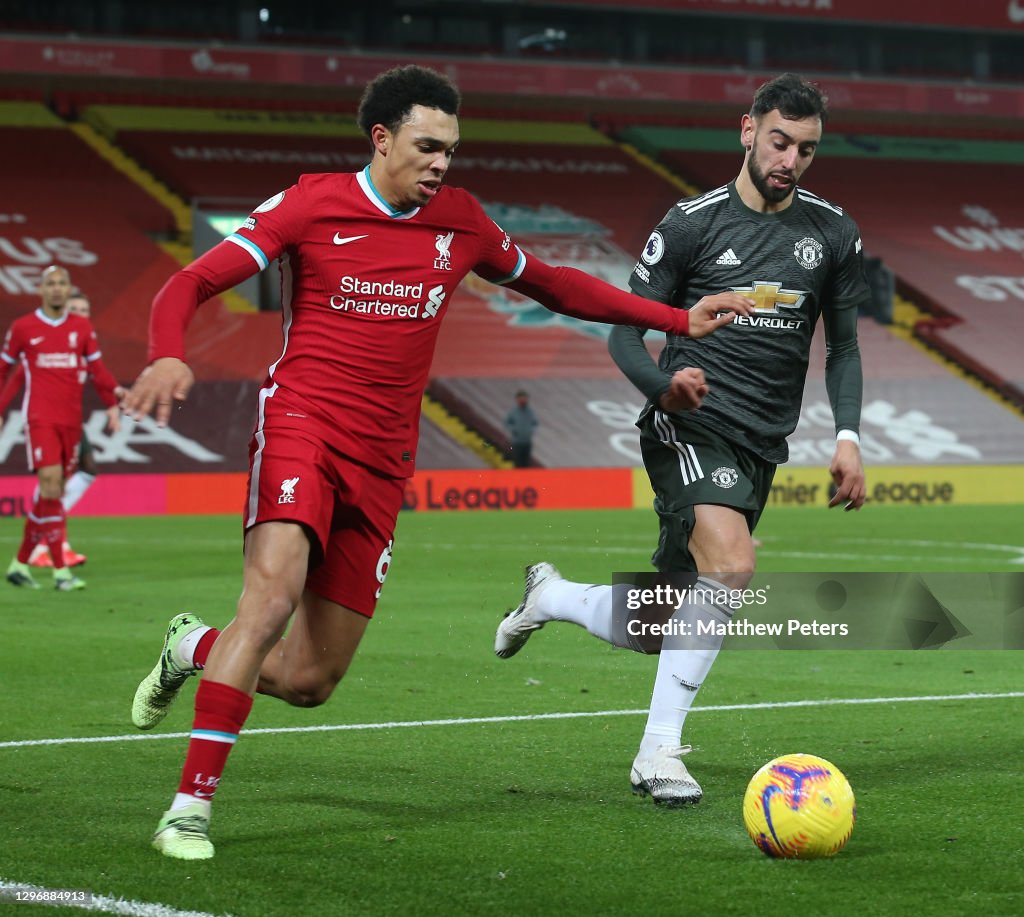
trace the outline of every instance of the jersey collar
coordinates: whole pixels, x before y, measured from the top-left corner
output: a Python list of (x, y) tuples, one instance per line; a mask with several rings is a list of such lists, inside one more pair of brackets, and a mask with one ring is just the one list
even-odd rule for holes
[(416, 207), (406, 211), (397, 211), (379, 194), (370, 177), (369, 164), (364, 169), (356, 175), (357, 181), (370, 203), (383, 213), (393, 219), (409, 219), (413, 217), (419, 212), (420, 208)]
[(59, 318), (54, 319), (47, 315), (41, 306), (36, 309), (35, 313), (38, 318), (45, 323), (54, 327), (58, 327), (66, 321), (69, 314), (66, 310)]
[(748, 218), (756, 221), (771, 222), (787, 222), (799, 218), (801, 203), (798, 197), (796, 188), (792, 191), (793, 198), (789, 206), (782, 211), (765, 213), (751, 209), (745, 204), (735, 186), (735, 179), (727, 184), (730, 200), (733, 207)]

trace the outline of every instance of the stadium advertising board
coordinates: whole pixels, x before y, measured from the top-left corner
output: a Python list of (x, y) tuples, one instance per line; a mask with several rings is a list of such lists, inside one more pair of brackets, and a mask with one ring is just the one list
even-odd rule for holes
[[(0, 38), (0, 56), (8, 72), (81, 76), (108, 76), (140, 79), (202, 81), (206, 83), (329, 86), (344, 88), (363, 85), (384, 68), (411, 62), (409, 58), (347, 53), (343, 56), (327, 52), (211, 48), (199, 45), (171, 45)], [(609, 65), (536, 63), (510, 60), (444, 58), (419, 55), (414, 61), (449, 73), (463, 87), (472, 87), (476, 92), (521, 97), (598, 98), (748, 104), (753, 90), (772, 74), (726, 75), (719, 71), (682, 70), (677, 68)], [(1024, 114), (1024, 92), (1018, 89), (874, 80), (828, 78), (822, 82), (836, 106), (850, 110), (945, 114)], [(1024, 23), (998, 17), (993, 13), (974, 27), (1024, 29)], [(927, 9), (951, 9), (975, 12), (978, 4), (930, 4)], [(1024, 16), (1024, 0), (1003, 0), (1012, 7)]]
[[(1019, 29), (1024, 27), (1024, 4), (1016, 0), (976, 0), (970, 3), (923, 3), (918, 0), (632, 0), (631, 8), (667, 12), (686, 12), (774, 18), (788, 18), (822, 22), (866, 22), (882, 24), (907, 24), (984, 29)], [(621, 7), (623, 0), (562, 0), (571, 5)], [(529, 0), (535, 5), (541, 5), (535, 0)]]
[[(950, 466), (915, 465), (911, 466), (875, 466), (867, 469), (867, 503), (880, 506), (1017, 504), (1024, 502), (1024, 465), (990, 465)], [(776, 474), (768, 502), (769, 506), (798, 507), (828, 507), (831, 481), (826, 468), (806, 468), (781, 466)], [(634, 474), (634, 507), (649, 508), (653, 500), (653, 493), (644, 469), (635, 469)]]
[[(409, 511), (492, 511), (606, 508), (630, 508), (633, 504), (633, 481), (630, 469), (504, 470), (490, 469), (482, 471), (422, 471), (407, 483), (403, 509)], [(100, 475), (74, 511), (78, 516), (119, 515), (240, 513), (245, 502), (246, 473), (199, 473), (195, 474), (156, 474)], [(24, 517), (30, 506), (35, 479), (28, 475), (0, 477), (0, 518)]]
[[(407, 482), (404, 511), (487, 512), (574, 509), (650, 508), (653, 497), (644, 469), (545, 469), (462, 471), (451, 470), (423, 471)], [(124, 515), (176, 515), (240, 513), (245, 500), (246, 474), (229, 473), (101, 475), (75, 509), (77, 516)], [(868, 477), (868, 502), (879, 506), (1016, 504), (1024, 503), (1024, 466), (906, 466), (870, 469)], [(828, 504), (830, 480), (824, 469), (782, 467), (773, 485), (768, 505), (792, 507), (824, 507)], [(0, 518), (24, 517), (30, 507), (35, 478), (25, 475), (0, 477)]]
[(593, 508), (624, 508), (632, 505), (632, 482), (629, 469), (524, 469), (516, 470), (456, 471), (420, 471), (407, 484), (404, 508), (408, 510), (481, 511)]

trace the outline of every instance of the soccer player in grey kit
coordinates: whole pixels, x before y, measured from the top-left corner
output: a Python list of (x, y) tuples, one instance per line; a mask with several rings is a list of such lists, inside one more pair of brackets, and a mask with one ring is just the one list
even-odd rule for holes
[[(699, 196), (678, 201), (651, 234), (629, 281), (634, 293), (685, 309), (707, 295), (732, 290), (755, 301), (755, 313), (700, 341), (670, 335), (656, 365), (643, 344), (645, 329), (625, 326), (613, 329), (608, 347), (620, 369), (648, 399), (638, 421), (644, 463), (653, 487), (661, 537), (651, 560), (661, 573), (698, 573), (696, 595), (674, 608), (668, 634), (701, 633), (711, 621), (727, 623), (733, 614), (729, 604), (710, 597), (746, 587), (755, 569), (753, 530), (765, 506), (777, 465), (789, 459), (786, 438), (797, 426), (814, 327), (821, 316), (827, 340), (826, 384), (835, 420), (836, 444), (830, 470), (836, 489), (829, 505), (859, 510), (867, 494), (859, 446), (862, 374), (856, 327), (858, 305), (870, 295), (863, 276), (860, 235), (856, 224), (841, 208), (803, 189), (798, 182), (818, 151), (828, 103), (817, 87), (790, 73), (761, 85), (741, 123), (742, 167), (734, 181)], [(647, 725), (630, 774), (633, 791), (668, 806), (698, 802), (703, 792), (680, 759), (691, 747), (680, 743), (685, 718), (720, 649), (722, 637), (639, 639), (628, 632), (626, 616), (614, 613), (612, 587), (569, 582), (549, 563), (528, 566), (523, 602), (499, 624), (494, 651), (504, 659), (519, 651), (534, 631), (553, 620), (571, 621), (611, 644), (660, 655)], [(675, 395), (668, 380), (683, 372), (702, 374), (698, 409)]]

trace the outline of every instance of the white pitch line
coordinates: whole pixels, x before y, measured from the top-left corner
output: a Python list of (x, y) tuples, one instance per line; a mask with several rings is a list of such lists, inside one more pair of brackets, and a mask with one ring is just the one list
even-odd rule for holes
[[(649, 713), (648, 709), (626, 709), (583, 712), (562, 712), (537, 714), (457, 718), (430, 720), (245, 729), (243, 735), (272, 735), (343, 731), (359, 731), (422, 727), (503, 723), (642, 715)], [(1023, 692), (1015, 692), (881, 697), (871, 698), (844, 698), (753, 703), (694, 707), (690, 712), (730, 712), (735, 711), (897, 703), (1020, 698), (1024, 697)], [(43, 746), (163, 740), (188, 738), (189, 732), (152, 733), (109, 736), (57, 738), (0, 742), (0, 749)]]
[[(565, 712), (525, 715), (459, 718), (433, 720), (270, 728), (243, 730), (248, 735), (267, 735), (343, 731), (377, 730), (398, 728), (501, 723), (639, 715), (647, 714), (647, 709), (630, 709), (587, 712)], [(1024, 692), (1002, 692), (860, 698), (845, 698), (753, 703), (696, 707), (690, 712), (722, 712), (855, 705), (1022, 698)], [(51, 902), (61, 906), (131, 917), (216, 917), (206, 912), (180, 910), (166, 905), (126, 900), (87, 893), (84, 900), (78, 901), (67, 899)], [(68, 738), (0, 742), (0, 749), (50, 745), (87, 744), (129, 741), (162, 740), (188, 737), (188, 732), (154, 734)], [(43, 895), (70, 891), (14, 882), (0, 878), (0, 901), (11, 899), (18, 890)]]
[[(48, 904), (52, 906), (73, 908), (132, 917), (215, 917), (207, 912), (177, 909), (167, 905), (129, 900), (100, 895), (84, 890), (50, 888), (24, 883), (20, 883), (0, 878), (0, 902), (8, 901), (29, 904)], [(33, 897), (19, 899), (15, 896), (20, 892)]]
[[(962, 555), (945, 556), (932, 554), (919, 556), (906, 554), (864, 554), (774, 550), (770, 548), (759, 548), (758, 552), (760, 556), (769, 556), (775, 558), (806, 559), (841, 559), (845, 562), (851, 561), (920, 563), (924, 565), (933, 565), (938, 563), (957, 564), (964, 560)], [(996, 559), (989, 563), (1014, 563), (1013, 559)], [(767, 576), (784, 571), (762, 571)]]
[(990, 550), (1013, 553), (1024, 553), (1024, 545), (1007, 545), (999, 543), (959, 542), (913, 539), (847, 538), (839, 539), (840, 543), (861, 544), (891, 544), (904, 545), (908, 544), (917, 546), (946, 548), (947, 547), (983, 550)]

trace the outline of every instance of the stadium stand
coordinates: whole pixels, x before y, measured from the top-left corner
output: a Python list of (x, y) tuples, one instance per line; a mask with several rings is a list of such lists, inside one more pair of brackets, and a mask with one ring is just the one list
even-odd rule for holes
[[(0, 323), (4, 329), (18, 315), (37, 306), (39, 271), (51, 262), (68, 266), (76, 283), (93, 298), (93, 317), (108, 366), (124, 382), (133, 379), (145, 362), (149, 301), (181, 263), (157, 244), (176, 230), (174, 215), (108, 161), (38, 101), (14, 100), (0, 103), (0, 139), (5, 151), (5, 164), (19, 180), (8, 184), (0, 224)], [(280, 315), (268, 314), (241, 315), (216, 300), (202, 309), (190, 332), (190, 354), (199, 382), (186, 418), (179, 425), (186, 437), (209, 444), (220, 470), (244, 470), (245, 446), (252, 427), (255, 386), (280, 350)], [(474, 452), (458, 444), (426, 418), (421, 427), (425, 468), (474, 468), (486, 465)], [(231, 185), (227, 180), (233, 169), (207, 175), (190, 161), (180, 177), (194, 173), (204, 189), (227, 189), (253, 204), (264, 198), (256, 183)], [(293, 181), (302, 168), (284, 166), (278, 176), (263, 163), (256, 171), (271, 182), (266, 196)], [(190, 461), (169, 448), (148, 467), (153, 471)], [(25, 471), (23, 450), (14, 449), (4, 464), (10, 474)], [(157, 171), (176, 187), (179, 173)], [(209, 428), (202, 426), (202, 415), (210, 417)]]
[(446, 469), (481, 469), (489, 467), (488, 463), (476, 454), (457, 443), (432, 421), (427, 416), (421, 416), (417, 467), (423, 470)]
[[(352, 123), (352, 115), (311, 113), (307, 115), (266, 111), (181, 109), (163, 106), (91, 106), (80, 109), (84, 120), (102, 135), (116, 140), (117, 146), (159, 180), (187, 200), (216, 200), (227, 209), (228, 226), (236, 225), (259, 202), (294, 182), (304, 171), (355, 171), (367, 161), (366, 143)], [(215, 385), (214, 380), (261, 379), (280, 348), (280, 315), (266, 313), (245, 315), (221, 306), (201, 309), (191, 333), (191, 359), (203, 386)], [(419, 464), (424, 468), (476, 468), (501, 463), (500, 455), (487, 462), (474, 450), (452, 439), (442, 428), (426, 417), (421, 420)], [(235, 434), (239, 448), (225, 450), (244, 457), (244, 446), (251, 424)], [(327, 136), (305, 133), (309, 131), (327, 132)], [(156, 124), (161, 129), (140, 129)], [(204, 126), (218, 129), (204, 132)]]
[[(638, 396), (613, 367), (604, 348), (604, 329), (556, 317), (512, 294), (469, 279), (454, 302), (438, 345), (431, 394), (495, 443), (504, 441), (500, 421), (516, 387), (528, 385), (544, 421), (535, 441), (535, 460), (546, 466), (616, 465), (637, 460), (628, 418), (639, 405)], [(514, 125), (469, 120), (450, 180), (474, 190), (497, 220), (527, 247), (555, 263), (570, 263), (624, 286), (633, 258), (651, 228), (682, 191), (602, 135), (577, 124)], [(174, 121), (161, 115), (161, 130), (117, 131), (119, 142), (163, 180), (196, 198), (219, 192), (255, 200), (276, 191), (301, 171), (360, 167), (366, 147), (347, 119), (293, 113), (287, 118), (228, 112), (206, 118), (212, 127), (228, 122), (233, 130), (179, 133), (167, 129)], [(928, 460), (1010, 460), (1019, 444), (1019, 422), (977, 390), (872, 321), (862, 322), (868, 391), (865, 427), (877, 426), (873, 460), (895, 463)], [(857, 160), (831, 152), (816, 163), (811, 186), (824, 196), (845, 201), (851, 174), (864, 173), (855, 212), (872, 252), (881, 255), (925, 306), (943, 307), (939, 292), (951, 288), (950, 280), (930, 286), (932, 228), (928, 221), (940, 202), (948, 219), (950, 204), (932, 194), (948, 164), (911, 159), (878, 159), (877, 153), (1012, 159), (1016, 143), (970, 143), (957, 138), (901, 139), (841, 135), (832, 143)], [(675, 152), (663, 157), (676, 172), (706, 188), (732, 177), (737, 159), (729, 132), (730, 151)], [(794, 438), (794, 463), (821, 462), (819, 414), (826, 403), (820, 367), (811, 369), (805, 422)], [(985, 366), (1000, 367), (1009, 345), (996, 331)], [(998, 172), (1016, 167), (999, 162), (985, 166), (991, 188), (1013, 178)], [(936, 331), (947, 336), (979, 326), (963, 308), (959, 323)], [(894, 190), (916, 188), (911, 208), (893, 208)], [(705, 145), (721, 144), (724, 131), (692, 130)], [(927, 433), (902, 430), (914, 408), (931, 420), (912, 415)], [(665, 144), (640, 135), (636, 146), (664, 153)], [(108, 109), (85, 116), (115, 121), (127, 113)], [(916, 442), (927, 435), (948, 440), (946, 450)]]
[[(446, 391), (453, 404), (473, 405), (478, 424), (495, 426), (520, 383), (531, 390), (533, 404), (542, 421), (533, 449), (538, 462), (550, 466), (615, 465), (639, 460), (631, 423), (642, 400), (612, 365), (603, 347), (578, 341), (551, 351), (539, 335), (525, 352), (517, 351), (507, 329), (501, 331), (502, 353), (475, 361), (467, 352), (451, 363), (439, 359), (434, 392)], [(1024, 426), (1018, 416), (872, 320), (861, 320), (861, 336), (866, 378), (865, 417), (866, 458), (879, 463), (1014, 461), (1024, 445)], [(470, 172), (464, 183), (486, 199), (501, 199), (537, 209), (547, 205), (582, 216), (609, 231), (600, 244), (615, 246), (619, 253), (592, 251), (592, 259), (580, 258), (576, 264), (623, 285), (645, 235), (681, 193), (662, 178), (617, 151), (606, 160), (618, 163), (622, 171), (606, 180), (565, 180), (512, 182), (499, 173), (479, 167), (489, 154), (508, 157), (526, 150), (517, 144), (504, 144), (494, 151), (473, 146), (469, 162), (460, 162), (460, 175)], [(857, 164), (870, 169), (854, 196), (866, 243), (902, 276), (920, 277), (918, 249), (904, 240), (908, 221), (917, 219), (914, 206), (904, 210), (894, 189), (915, 181), (925, 197), (942, 184), (914, 161), (903, 161), (887, 183), (874, 177), (879, 170), (873, 160), (844, 161), (841, 168), (827, 171), (828, 156), (823, 156), (810, 177), (817, 180), (825, 172), (823, 196), (849, 200), (850, 174), (857, 175)], [(792, 441), (793, 464), (828, 464), (823, 444), (832, 439), (831, 416), (823, 383), (824, 346), (818, 339), (810, 373), (802, 423)], [(683, 165), (672, 161), (677, 173), (708, 188), (733, 178), (739, 159), (738, 152), (695, 154), (704, 168), (688, 169), (692, 154), (679, 154)], [(599, 244), (591, 236), (577, 236), (575, 241), (527, 238), (554, 260), (572, 263), (568, 255)], [(566, 170), (570, 150), (550, 147), (542, 155), (555, 175)], [(1016, 367), (1020, 362), (997, 363), (1014, 348), (1006, 338), (992, 342), (990, 366)], [(499, 304), (493, 307), (514, 311), (515, 303)], [(457, 363), (464, 370), (456, 375), (447, 368)], [(470, 340), (469, 324), (458, 340)], [(879, 210), (863, 206), (869, 201), (878, 201)], [(949, 166), (930, 162), (935, 169), (949, 171)], [(530, 321), (528, 308), (516, 320)]]
[[(625, 248), (637, 249), (673, 194), (662, 179), (593, 130), (580, 124), (490, 123), (485, 120), (468, 123), (450, 181), (471, 188), (498, 221), (528, 247), (556, 263), (572, 263), (621, 286), (632, 264)], [(239, 216), (307, 171), (355, 170), (366, 161), (366, 145), (349, 120), (292, 113), (286, 121), (266, 112), (147, 110), (95, 105), (82, 111), (83, 117), (167, 185), (189, 199), (235, 199)], [(454, 299), (438, 344), (431, 392), (443, 405), (464, 404), (447, 390), (499, 377), (511, 388), (518, 378), (594, 378), (620, 382), (603, 346), (606, 329), (558, 317), (517, 297), (470, 277)], [(479, 467), (478, 456), (444, 438), (439, 430), (423, 427), (420, 457), (427, 467)], [(503, 445), (504, 433), (481, 416), (473, 425), (491, 442)], [(223, 374), (234, 355), (210, 356), (203, 370)], [(511, 132), (520, 142), (487, 139)], [(571, 204), (569, 209), (550, 204), (550, 200)]]
[(0, 322), (5, 328), (14, 317), (38, 305), (37, 285), (41, 269), (52, 262), (68, 267), (76, 283), (92, 295), (96, 325), (101, 331), (109, 367), (122, 379), (135, 372), (143, 359), (147, 320), (144, 306), (176, 264), (154, 241), (174, 230), (174, 220), (169, 212), (121, 174), (39, 103), (0, 102), (0, 134), (6, 174), (17, 179), (6, 182), (0, 229)]
[[(1024, 421), (968, 383), (943, 369), (939, 364), (871, 319), (861, 319), (859, 331), (865, 376), (865, 391), (862, 433), (865, 462), (896, 465), (1016, 462), (1024, 448)], [(446, 397), (465, 412), (470, 405), (476, 423), (490, 436), (499, 436), (500, 421), (518, 387), (528, 388), (541, 424), (534, 439), (534, 454), (548, 467), (613, 467), (638, 464), (640, 459), (634, 422), (644, 399), (612, 366), (610, 377), (583, 377), (445, 378)], [(824, 343), (820, 333), (815, 339), (800, 425), (790, 440), (792, 466), (827, 467), (834, 443), (834, 427), (824, 380)]]
[[(1011, 155), (1014, 143), (973, 144), (954, 136), (917, 139), (839, 135), (811, 173), (810, 190), (852, 205), (869, 249), (897, 271), (902, 288), (933, 316), (917, 330), (932, 346), (959, 353), (961, 364), (1014, 385), (1021, 382), (1011, 338), (979, 317), (960, 277), (1015, 277), (1008, 262), (1021, 220), (1019, 207), (1004, 194), (1020, 167), (992, 160)], [(583, 123), (470, 119), (449, 181), (472, 189), (494, 218), (529, 249), (554, 263), (573, 264), (624, 288), (636, 254), (651, 228), (688, 186), (629, 149), (650, 153), (695, 187), (710, 187), (732, 178), (738, 161), (734, 132), (712, 127), (626, 126), (623, 147)], [(618, 466), (638, 463), (632, 423), (642, 400), (612, 364), (605, 348), (606, 328), (561, 317), (470, 276), (454, 299), (438, 345), (429, 395), (500, 450), (505, 445), (501, 421), (517, 387), (528, 388), (541, 421), (534, 447), (535, 462), (546, 467)], [(216, 198), (239, 216), (307, 171), (357, 170), (366, 160), (366, 145), (347, 114), (316, 109), (140, 106), (94, 95), (64, 98), (61, 104), (186, 202)], [(97, 311), (97, 325), (117, 373), (129, 378), (142, 362), (148, 301), (177, 264), (153, 241), (174, 230), (173, 216), (48, 113), (48, 127), (4, 126), (12, 144), (26, 178), (22, 208), (42, 224), (42, 202), (54, 188), (102, 246), (110, 236), (117, 240), (118, 270), (79, 281), (108, 303)], [(1013, 461), (1024, 444), (1024, 425), (1016, 415), (897, 335), (868, 319), (860, 325), (866, 372), (865, 453), (874, 463)], [(251, 420), (243, 398), (277, 353), (280, 319), (272, 313), (242, 314), (219, 303), (202, 309), (191, 332), (192, 356), (207, 398), (223, 397), (233, 406), (232, 439), (246, 437)], [(817, 341), (801, 425), (793, 439), (793, 464), (819, 465), (832, 430), (823, 383), (823, 346)], [(421, 425), (420, 467), (479, 468), (491, 463), (425, 416)], [(42, 139), (31, 131), (61, 131), (63, 166), (34, 169), (32, 151)], [(962, 156), (965, 149), (989, 160), (983, 168), (916, 159), (880, 158), (877, 150), (920, 156), (924, 147), (934, 156)], [(1012, 308), (1013, 284), (995, 285), (985, 306), (988, 319)], [(970, 171), (956, 194), (936, 195), (933, 189), (949, 186), (950, 168)], [(78, 185), (72, 177), (86, 173), (75, 159), (101, 178)], [(217, 441), (234, 460), (244, 451), (220, 437)], [(913, 206), (893, 206), (896, 189), (905, 201), (909, 187)], [(115, 198), (127, 204), (116, 213), (99, 202)]]

